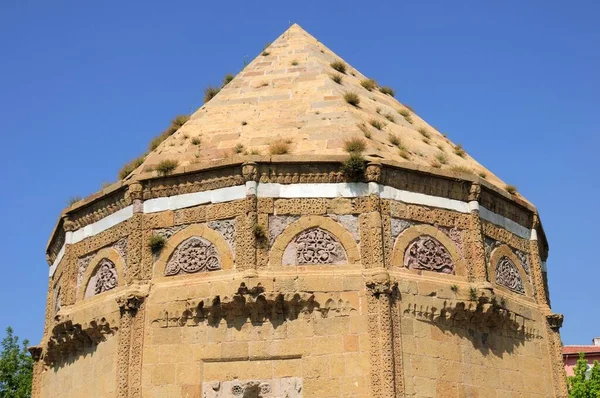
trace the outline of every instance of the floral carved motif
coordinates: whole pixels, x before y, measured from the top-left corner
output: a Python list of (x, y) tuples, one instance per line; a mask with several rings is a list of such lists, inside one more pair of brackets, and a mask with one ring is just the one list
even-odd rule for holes
[(296, 261), (298, 265), (311, 264), (334, 264), (346, 261), (346, 254), (340, 242), (333, 236), (325, 230), (318, 228), (311, 228), (299, 234), (294, 240), (296, 247)]
[(404, 257), (404, 266), (411, 269), (424, 270), (452, 274), (454, 273), (454, 264), (451, 256), (447, 249), (436, 239), (427, 235), (422, 235), (412, 241), (406, 250)]
[(185, 273), (193, 273), (217, 270), (221, 269), (221, 259), (214, 245), (205, 239), (198, 237), (191, 237), (180, 244), (171, 257), (166, 267), (165, 275), (170, 276)]
[(95, 281), (94, 294), (99, 294), (117, 287), (117, 272), (114, 263), (107, 259), (100, 260), (100, 263), (96, 275)]
[(511, 290), (520, 294), (525, 294), (525, 291), (523, 281), (514, 263), (506, 256), (502, 256), (499, 260), (496, 266), (495, 273), (496, 271), (496, 283), (500, 285), (504, 286)]

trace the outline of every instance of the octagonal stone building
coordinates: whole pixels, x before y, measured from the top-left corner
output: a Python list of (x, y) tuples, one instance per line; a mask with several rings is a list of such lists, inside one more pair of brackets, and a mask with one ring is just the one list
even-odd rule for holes
[(393, 92), (366, 78), (298, 26), (294, 24), (148, 155), (136, 169), (120, 181), (64, 209), (48, 243), (47, 256), (50, 267), (45, 328), (41, 344), (30, 349), (35, 359), (33, 397), (566, 397), (559, 331), (563, 316), (551, 313), (545, 269), (548, 247), (535, 207), (445, 137), (393, 97)]

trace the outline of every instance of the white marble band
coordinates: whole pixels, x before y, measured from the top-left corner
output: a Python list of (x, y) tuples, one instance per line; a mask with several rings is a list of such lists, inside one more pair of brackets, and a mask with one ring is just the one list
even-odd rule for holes
[[(243, 185), (223, 188), (212, 190), (160, 198), (150, 199), (143, 202), (143, 213), (149, 214), (169, 210), (175, 210), (204, 204), (225, 202), (243, 199), (248, 195), (257, 195), (257, 197), (282, 198), (331, 198), (342, 197), (346, 198), (363, 197), (373, 194), (378, 195), (384, 199), (390, 199), (408, 203), (440, 208), (466, 213), (478, 210), (481, 218), (501, 227), (525, 239), (537, 239), (536, 231), (525, 227), (507, 218), (488, 210), (475, 201), (466, 202), (453, 199), (402, 190), (372, 182), (368, 183), (303, 183), (295, 184), (261, 183), (250, 181)], [(88, 237), (93, 236), (110, 228), (128, 219), (133, 216), (133, 206), (131, 205), (102, 219), (77, 230), (66, 234), (65, 243), (70, 244), (79, 242)], [(50, 268), (51, 277), (64, 254), (64, 244)]]

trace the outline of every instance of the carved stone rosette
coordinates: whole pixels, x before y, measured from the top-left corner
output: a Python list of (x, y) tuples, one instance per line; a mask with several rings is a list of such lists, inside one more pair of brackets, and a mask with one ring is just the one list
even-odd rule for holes
[(165, 276), (171, 276), (186, 273), (190, 274), (192, 273), (212, 271), (221, 269), (221, 260), (218, 252), (214, 245), (205, 239), (200, 237), (191, 237), (180, 244), (171, 257), (165, 269)]
[(404, 257), (404, 266), (411, 269), (432, 271), (450, 274), (454, 274), (454, 264), (451, 256), (447, 249), (436, 239), (427, 235), (423, 235), (412, 241), (407, 248)]
[(506, 256), (502, 256), (499, 260), (496, 266), (495, 273), (496, 271), (496, 282), (500, 285), (504, 286), (513, 291), (520, 294), (525, 294), (525, 290), (523, 282), (518, 270), (514, 263)]

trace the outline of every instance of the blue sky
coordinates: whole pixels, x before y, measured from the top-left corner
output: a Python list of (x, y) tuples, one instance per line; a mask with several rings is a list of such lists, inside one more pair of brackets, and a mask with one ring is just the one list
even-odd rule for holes
[(600, 336), (600, 314), (597, 303), (600, 259), (593, 254), (598, 241), (600, 179), (598, 173), (600, 138), (596, 119), (600, 105), (599, 2), (581, 1), (433, 1), (354, 2), (350, 1), (255, 2), (149, 1), (3, 0), (0, 4), (0, 132), (3, 152), (0, 158), (0, 207), (4, 210), (0, 246), (3, 264), (0, 282), (0, 329), (12, 324), (19, 336), (38, 344), (43, 330), (48, 267), (44, 254), (46, 242), (60, 212), (72, 195), (85, 196), (99, 189), (102, 183), (114, 181), (120, 165), (144, 152), (150, 139), (162, 131), (176, 113), (189, 113), (201, 105), (205, 86), (218, 84), (226, 73), (238, 73), (247, 57), (251, 59), (295, 21), (364, 74), (396, 89), (396, 97), (457, 143), (462, 143), (469, 153), (503, 179), (514, 185), (538, 207), (550, 243), (549, 278), (553, 310), (566, 315), (562, 335), (565, 344), (590, 344), (592, 337)]

